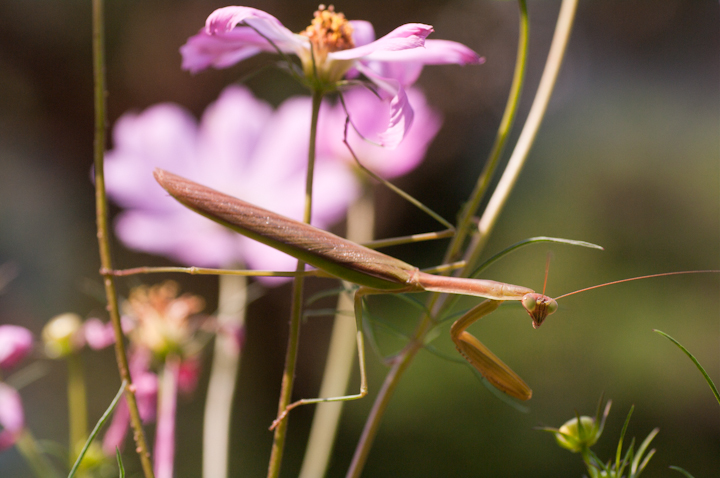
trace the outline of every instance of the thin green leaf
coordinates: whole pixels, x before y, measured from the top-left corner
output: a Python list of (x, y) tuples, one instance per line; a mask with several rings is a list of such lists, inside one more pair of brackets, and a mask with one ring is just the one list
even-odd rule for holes
[(469, 277), (474, 278), (478, 277), (480, 273), (492, 264), (510, 253), (525, 246), (538, 243), (544, 243), (548, 242), (553, 243), (559, 243), (596, 249), (600, 250), (604, 250), (603, 247), (589, 242), (542, 236), (530, 238), (514, 244), (499, 252), (480, 265)]
[(635, 478), (638, 477), (645, 468), (650, 460), (654, 455), (657, 451), (655, 449), (651, 449), (648, 453), (647, 455), (640, 465), (636, 474), (631, 475), (631, 478)]
[[(622, 445), (627, 429), (630, 419), (634, 410), (634, 404), (630, 409), (622, 429), (616, 453), (616, 470), (617, 472), (621, 461)], [(617, 476), (620, 476), (619, 472)]]
[(720, 394), (717, 388), (705, 370), (698, 361), (685, 347), (672, 337), (665, 333), (659, 330), (654, 329), (655, 332), (665, 337), (671, 341), (677, 346), (691, 359), (703, 376), (711, 389), (715, 397), (720, 405)]
[[(602, 418), (599, 427), (598, 431), (598, 435), (601, 436), (604, 430), (605, 423), (610, 411), (612, 403), (612, 400), (608, 400), (608, 401), (603, 412)], [(600, 408), (598, 408), (598, 418), (599, 416)], [(599, 407), (601, 404), (601, 402), (599, 402)]]
[(342, 315), (350, 317), (354, 317), (354, 313), (350, 311), (339, 311), (334, 308), (325, 308), (323, 309), (315, 309), (305, 310), (303, 313), (303, 320), (314, 317), (320, 317), (329, 316)]
[(682, 474), (687, 478), (695, 478), (690, 473), (683, 469), (679, 467), (675, 466), (670, 466), (669, 468), (676, 471), (680, 472)]
[(631, 468), (631, 476), (636, 476), (635, 473), (639, 473), (642, 469), (642, 466), (639, 467), (639, 463), (647, 448), (659, 431), (659, 428), (654, 428), (641, 444), (637, 451), (635, 458), (632, 463)]
[(328, 297), (333, 297), (345, 292), (350, 293), (352, 292), (352, 288), (349, 289), (341, 286), (336, 288), (328, 289), (314, 294), (305, 301), (305, 305), (310, 305), (315, 302), (321, 299)]
[(430, 310), (425, 306), (424, 302), (420, 301), (417, 297), (409, 294), (393, 294), (393, 298), (403, 301), (407, 303), (417, 309), (423, 313), (430, 314)]
[(433, 232), (416, 234), (384, 239), (379, 239), (364, 243), (362, 245), (370, 249), (374, 249), (411, 243), (416, 243), (424, 241), (437, 240), (452, 237), (455, 233), (455, 229), (445, 229), (447, 230)]
[(119, 474), (119, 478), (125, 478), (125, 471), (124, 466), (120, 452), (119, 448), (117, 446), (116, 449), (116, 460), (118, 464)]
[(127, 381), (123, 380), (119, 390), (108, 408), (97, 423), (91, 433), (68, 475), (68, 478), (72, 478), (75, 474), (90, 445), (100, 430), (112, 413), (123, 394), (127, 385)]
[(634, 455), (634, 450), (635, 438), (632, 438), (628, 448), (621, 462), (620, 467), (617, 473), (617, 477), (622, 477), (624, 472), (625, 467), (633, 461)]

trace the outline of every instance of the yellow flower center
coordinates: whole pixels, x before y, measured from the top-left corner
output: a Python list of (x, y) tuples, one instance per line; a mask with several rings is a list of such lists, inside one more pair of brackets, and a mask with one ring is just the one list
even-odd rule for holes
[[(300, 35), (307, 37), (310, 41), (313, 51), (313, 55), (300, 55), (304, 71), (307, 76), (317, 75), (320, 80), (331, 82), (338, 81), (353, 63), (349, 61), (327, 61), (328, 53), (354, 48), (353, 33), (353, 27), (342, 13), (335, 12), (333, 5), (328, 6), (320, 5), (314, 14), (314, 18), (311, 23)], [(315, 63), (313, 67), (313, 58)]]

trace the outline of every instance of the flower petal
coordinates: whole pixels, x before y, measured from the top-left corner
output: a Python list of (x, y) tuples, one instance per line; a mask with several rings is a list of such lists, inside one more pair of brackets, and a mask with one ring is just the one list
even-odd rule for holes
[(468, 47), (460, 43), (446, 40), (426, 40), (423, 48), (418, 48), (392, 51), (388, 50), (382, 51), (378, 51), (366, 56), (365, 60), (371, 61), (404, 62), (416, 62), (423, 65), (434, 64), (481, 64), (485, 60)]
[(238, 244), (234, 233), (211, 221), (184, 208), (178, 204), (179, 210), (174, 214), (162, 213), (155, 214), (145, 211), (129, 210), (124, 212), (118, 217), (115, 227), (116, 233), (126, 246), (145, 252), (167, 256), (187, 265), (193, 265), (203, 267), (220, 267), (237, 260), (240, 253)]
[[(365, 88), (354, 88), (343, 95), (353, 126), (348, 133), (348, 141), (362, 164), (384, 178), (393, 178), (407, 173), (420, 164), (429, 145), (439, 130), (442, 120), (440, 115), (430, 107), (421, 91), (415, 88), (409, 88), (406, 92), (414, 112), (413, 126), (398, 147), (394, 150), (377, 146), (378, 136), (387, 126), (390, 114), (389, 104), (383, 101)], [(318, 137), (318, 154), (336, 161), (341, 161), (351, 168), (355, 168), (355, 162), (342, 140), (346, 113), (339, 102), (333, 107), (321, 112), (321, 124), (318, 129), (332, 133)]]
[(375, 36), (374, 28), (371, 23), (366, 21), (360, 20), (353, 20), (349, 22), (353, 28), (353, 32), (352, 36), (355, 46), (358, 47), (366, 45), (374, 41), (376, 37)]
[(309, 49), (309, 43), (307, 39), (290, 31), (278, 20), (273, 16), (260, 10), (248, 7), (231, 6), (217, 9), (207, 18), (205, 27), (187, 41), (180, 49), (183, 58), (182, 69), (195, 73), (211, 66), (215, 68), (226, 68), (261, 52), (277, 52), (276, 47), (287, 54)]
[(371, 43), (354, 48), (335, 52), (328, 54), (328, 59), (339, 60), (349, 60), (362, 58), (378, 52), (399, 51), (418, 48), (423, 46), (426, 38), (433, 30), (432, 26), (423, 24), (404, 24), (383, 37)]
[(358, 70), (366, 76), (381, 89), (384, 97), (390, 97), (390, 116), (387, 128), (384, 132), (379, 135), (380, 143), (384, 146), (391, 149), (396, 148), (403, 139), (406, 133), (410, 128), (412, 124), (414, 115), (412, 108), (408, 101), (407, 96), (402, 86), (398, 81), (391, 78), (385, 78), (378, 75), (368, 68), (358, 65)]
[(13, 445), (24, 427), (24, 413), (20, 396), (17, 390), (4, 383), (0, 382), (0, 427), (3, 429), (0, 432), (0, 450), (3, 450)]
[(361, 60), (366, 67), (371, 69), (377, 74), (386, 78), (392, 78), (400, 82), (405, 88), (415, 83), (425, 65), (436, 64), (484, 64), (484, 58), (479, 57), (476, 53), (464, 45), (453, 41), (437, 40), (426, 40), (425, 47), (398, 51), (382, 51), (371, 54)]
[(305, 38), (290, 31), (275, 17), (263, 11), (251, 7), (231, 6), (215, 10), (206, 20), (206, 32), (211, 35), (226, 34), (242, 24), (248, 25), (263, 37), (272, 42), (283, 51), (296, 51), (300, 48), (309, 49), (309, 41)]
[(180, 174), (191, 175), (197, 167), (192, 160), (196, 155), (197, 122), (188, 111), (174, 104), (165, 103), (151, 107), (139, 114), (129, 113), (124, 115), (118, 120), (113, 129), (113, 136), (115, 148), (107, 153), (105, 164), (106, 187), (113, 200), (124, 207), (140, 208), (159, 211), (176, 209), (176, 205), (156, 183), (152, 176), (152, 170), (156, 167), (168, 168)]
[(275, 51), (273, 47), (261, 36), (254, 30), (247, 28), (233, 30), (220, 35), (209, 35), (203, 27), (199, 33), (189, 38), (187, 42), (179, 49), (182, 56), (182, 69), (195, 73), (212, 66), (219, 69), (229, 67), (263, 51)]
[[(185, 208), (171, 198), (155, 184), (145, 184), (152, 168), (160, 166), (224, 192), (295, 219), (302, 219), (311, 101), (308, 97), (288, 99), (274, 113), (266, 103), (256, 99), (247, 89), (232, 85), (223, 91), (219, 99), (206, 110), (199, 125), (185, 110), (173, 105), (158, 105), (140, 114), (124, 117), (115, 127), (116, 149), (108, 153), (108, 193), (127, 209), (117, 217), (116, 233), (128, 247), (169, 257), (188, 265), (207, 267), (223, 267), (240, 262), (257, 269), (272, 269), (279, 264), (281, 270), (293, 270), (297, 260), (244, 238)], [(358, 194), (357, 180), (348, 168), (339, 166), (317, 168), (314, 182), (313, 225), (325, 227), (341, 218), (348, 205)]]
[(33, 338), (32, 333), (24, 327), (12, 325), (0, 325), (0, 367), (5, 368), (9, 368), (13, 366), (25, 357), (29, 353), (32, 348)]

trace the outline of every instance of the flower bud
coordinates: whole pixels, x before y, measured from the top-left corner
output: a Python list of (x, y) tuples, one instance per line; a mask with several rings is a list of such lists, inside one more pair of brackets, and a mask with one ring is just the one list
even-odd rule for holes
[(578, 417), (574, 418), (568, 421), (560, 427), (554, 435), (559, 445), (573, 452), (580, 452), (583, 448), (588, 448), (595, 444), (603, 431), (594, 418), (586, 416), (581, 416), (579, 421), (580, 425), (578, 425)]
[(52, 318), (44, 327), (42, 333), (46, 354), (51, 358), (57, 358), (66, 356), (79, 350), (82, 345), (83, 340), (82, 335), (82, 321), (79, 315), (72, 313), (65, 313)]

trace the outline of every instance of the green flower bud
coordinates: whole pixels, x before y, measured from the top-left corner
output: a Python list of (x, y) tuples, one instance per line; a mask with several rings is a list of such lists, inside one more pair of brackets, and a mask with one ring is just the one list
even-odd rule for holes
[(42, 331), (42, 338), (45, 345), (46, 354), (51, 358), (57, 358), (66, 356), (79, 350), (82, 345), (82, 339), (80, 333), (82, 326), (82, 320), (79, 315), (72, 313), (65, 313), (52, 318), (45, 326)]
[(579, 426), (577, 417), (568, 421), (560, 427), (554, 435), (559, 445), (573, 452), (579, 452), (585, 448), (589, 448), (597, 442), (602, 432), (595, 419), (587, 416), (581, 416)]

